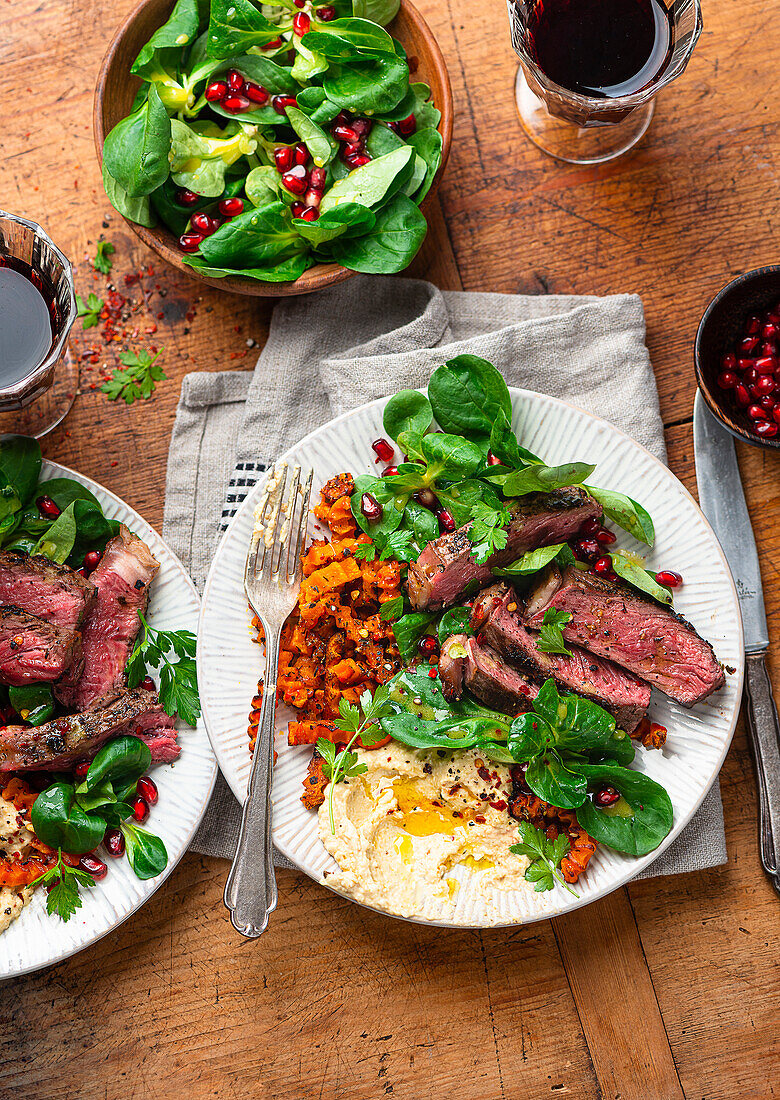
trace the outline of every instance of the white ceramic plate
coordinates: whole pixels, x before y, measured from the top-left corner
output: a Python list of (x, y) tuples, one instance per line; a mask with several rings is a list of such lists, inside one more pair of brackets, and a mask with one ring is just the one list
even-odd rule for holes
[[(648, 567), (677, 569), (686, 581), (674, 599), (677, 610), (711, 641), (721, 662), (734, 669), (722, 690), (689, 711), (654, 691), (651, 718), (669, 728), (664, 751), (639, 751), (636, 766), (666, 786), (674, 806), (674, 827), (660, 849), (636, 860), (600, 847), (577, 886), (579, 900), (560, 888), (540, 895), (530, 888), (512, 892), (495, 890), (488, 909), (470, 871), (459, 892), (455, 923), (466, 928), (527, 922), (564, 913), (604, 896), (639, 873), (674, 840), (693, 815), (721, 768), (736, 723), (743, 678), (743, 637), (737, 597), (727, 564), (714, 534), (689, 493), (666, 467), (616, 427), (552, 397), (512, 388), (513, 425), (523, 444), (552, 464), (576, 459), (597, 464), (593, 484), (622, 491), (645, 505), (655, 521), (657, 544), (647, 557)], [(241, 506), (220, 544), (206, 584), (199, 628), (198, 672), (205, 720), (221, 769), (240, 802), (245, 798), (250, 762), (247, 746), (247, 717), (261, 667), (261, 652), (253, 640), (242, 585), (244, 562), (253, 524), (253, 510), (262, 488), (259, 484)], [(311, 751), (309, 747), (288, 748), (284, 732), (275, 741), (279, 754), (273, 790), (275, 844), (301, 870), (319, 882), (324, 871), (337, 867), (317, 837), (316, 815), (301, 806), (302, 783)], [(348, 413), (315, 431), (281, 457), (314, 468), (314, 489), (340, 471), (377, 473), (370, 442), (383, 434), (382, 413), (386, 398)], [(620, 531), (620, 545), (647, 555), (647, 549)], [(287, 708), (279, 708), (277, 730), (286, 731)]]
[[(90, 890), (82, 890), (83, 906), (66, 923), (46, 913), (46, 891), (38, 889), (30, 903), (0, 938), (0, 979), (18, 976), (67, 959), (117, 927), (145, 903), (166, 879), (186, 851), (206, 809), (216, 777), (216, 765), (202, 718), (195, 730), (177, 721), (182, 754), (172, 766), (155, 766), (151, 772), (159, 790), (159, 801), (152, 809), (146, 828), (162, 837), (170, 859), (164, 873), (146, 882), (135, 877), (126, 858), (116, 860), (105, 858), (110, 868), (107, 877)], [(200, 600), (181, 563), (154, 529), (121, 499), (92, 480), (58, 464), (44, 460), (40, 478), (69, 477), (83, 484), (99, 499), (107, 517), (121, 521), (147, 543), (161, 567), (151, 587), (147, 617), (152, 627), (197, 631)]]

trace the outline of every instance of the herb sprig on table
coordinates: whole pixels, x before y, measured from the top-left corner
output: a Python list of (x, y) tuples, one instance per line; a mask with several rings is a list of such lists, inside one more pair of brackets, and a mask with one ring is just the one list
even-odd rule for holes
[(107, 240), (100, 240), (97, 244), (96, 254), (93, 263), (94, 269), (105, 275), (109, 275), (113, 266), (112, 256), (116, 250), (114, 244)]
[(128, 405), (133, 404), (138, 399), (147, 399), (153, 395), (157, 381), (167, 379), (166, 374), (156, 362), (163, 349), (159, 349), (153, 356), (147, 349), (142, 349), (138, 352), (126, 351), (121, 353), (119, 357), (122, 367), (114, 368), (111, 378), (99, 388), (110, 400), (122, 399)]
[(94, 292), (90, 292), (85, 302), (80, 295), (76, 295), (77, 311), (77, 316), (82, 318), (82, 326), (85, 330), (97, 326), (100, 320), (100, 314), (105, 302), (97, 296)]

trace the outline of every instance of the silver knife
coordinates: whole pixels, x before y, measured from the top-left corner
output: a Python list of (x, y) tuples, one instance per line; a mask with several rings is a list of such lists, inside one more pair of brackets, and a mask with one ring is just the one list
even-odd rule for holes
[(765, 662), (769, 641), (758, 556), (737, 462), (733, 438), (708, 410), (701, 394), (697, 390), (694, 408), (694, 454), (700, 506), (715, 531), (729, 564), (737, 590), (745, 637), (746, 664), (744, 693), (748, 729), (755, 763), (759, 796), (760, 854), (762, 865), (780, 895), (780, 725)]

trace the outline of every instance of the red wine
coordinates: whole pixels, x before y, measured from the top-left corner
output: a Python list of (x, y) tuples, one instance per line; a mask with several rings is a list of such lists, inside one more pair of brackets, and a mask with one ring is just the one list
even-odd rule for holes
[(671, 17), (660, 0), (537, 0), (528, 16), (528, 36), (531, 54), (540, 68), (551, 81), (570, 91), (591, 97), (615, 98), (636, 92), (652, 82), (664, 68), (670, 55), (673, 35)]
[(37, 284), (43, 285), (39, 275), (20, 263), (10, 266), (10, 261), (2, 257), (0, 269), (0, 389), (11, 386), (21, 381), (43, 362), (52, 345), (53, 330), (50, 306)]

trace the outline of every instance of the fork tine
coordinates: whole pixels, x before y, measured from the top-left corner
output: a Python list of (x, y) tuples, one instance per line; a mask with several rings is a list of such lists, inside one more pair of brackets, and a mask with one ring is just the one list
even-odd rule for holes
[[(247, 554), (245, 566), (244, 584), (246, 589), (247, 584), (260, 575), (264, 563), (267, 546), (265, 538), (255, 533)], [(255, 509), (254, 518), (256, 528), (264, 529), (267, 516), (272, 499), (273, 489), (278, 483), (278, 473), (276, 467), (271, 467), (261, 500)]]
[(262, 574), (264, 578), (269, 578), (278, 572), (278, 566), (274, 564), (284, 523), (283, 512), (282, 508), (289, 469), (285, 462), (279, 472), (278, 479), (272, 490), (271, 496), (272, 508), (264, 539), (268, 552), (264, 559), (262, 566)]
[(309, 504), (314, 472), (312, 468), (308, 473), (302, 493), (302, 499), (297, 528), (293, 540), (291, 528), (290, 548), (288, 556), (287, 574), (289, 581), (297, 577), (300, 571), (308, 525)]
[(284, 521), (280, 535), (280, 549), (278, 567), (278, 572), (281, 572), (284, 564), (285, 573), (289, 573), (289, 561), (292, 544), (292, 539), (296, 509), (300, 490), (300, 483), (301, 467), (296, 464), (293, 470), (293, 479), (288, 492)]

